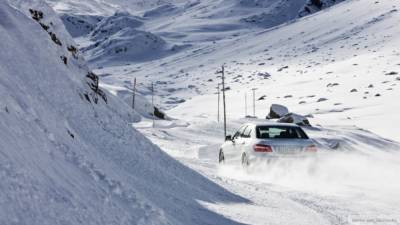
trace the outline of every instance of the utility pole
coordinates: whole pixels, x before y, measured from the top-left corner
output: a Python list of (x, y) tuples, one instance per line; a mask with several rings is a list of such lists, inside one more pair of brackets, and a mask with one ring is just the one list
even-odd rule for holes
[(245, 116), (246, 118), (248, 114), (247, 113), (247, 93), (245, 93)]
[(154, 85), (152, 81), (151, 85), (152, 99), (152, 112), (153, 110), (152, 115), (152, 126), (154, 129), (155, 125), (155, 113), (154, 98)]
[(224, 139), (225, 139), (227, 134), (226, 129), (226, 106), (225, 89), (225, 69), (223, 64), (221, 71), (217, 71), (217, 75), (219, 73), (221, 74), (222, 82), (222, 87), (223, 101), (223, 105), (224, 121)]
[(256, 117), (255, 108), (255, 92), (256, 88), (254, 88), (252, 89), (253, 93), (253, 116)]
[(219, 124), (220, 121), (220, 83), (218, 83), (217, 87), (218, 101), (218, 107), (217, 120)]
[(133, 93), (132, 106), (133, 111), (135, 108), (135, 101), (136, 87), (136, 76), (134, 79)]

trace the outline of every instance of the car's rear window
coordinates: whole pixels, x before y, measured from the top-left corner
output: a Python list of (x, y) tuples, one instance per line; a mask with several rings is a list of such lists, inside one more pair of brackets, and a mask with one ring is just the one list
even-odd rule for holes
[(308, 139), (308, 137), (304, 131), (299, 127), (283, 126), (257, 126), (256, 129), (256, 135), (258, 139)]

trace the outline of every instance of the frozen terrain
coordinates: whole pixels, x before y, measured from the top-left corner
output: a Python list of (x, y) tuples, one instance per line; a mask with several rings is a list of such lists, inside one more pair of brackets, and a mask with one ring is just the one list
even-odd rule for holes
[(66, 47), (75, 44), (65, 30), (57, 15), (45, 4), (39, 1), (20, 1), (0, 2), (0, 49), (0, 95), (2, 99), (0, 105), (0, 224), (144, 224), (225, 224), (239, 224), (209, 209), (203, 203), (227, 202), (236, 203), (249, 202), (244, 198), (233, 194), (167, 155), (140, 133), (131, 127), (130, 123), (141, 120), (139, 114), (133, 113), (129, 107), (118, 98), (95, 87), (91, 77), (85, 77), (89, 72), (85, 62), (77, 55), (72, 54)]
[[(58, 14), (40, 0), (0, 1), (0, 47), (6, 51), (0, 51), (0, 133), (0, 224), (257, 224), (386, 224), (400, 224), (398, 209), (400, 205), (400, 144), (399, 113), (400, 57), (397, 47), (400, 43), (400, 3), (396, 0), (365, 0), (327, 1), (289, 0), (153, 0), (149, 1), (133, 0), (45, 0)], [(320, 150), (315, 158), (300, 160), (279, 160), (273, 164), (254, 164), (246, 171), (236, 164), (219, 165), (217, 161), (218, 149), (223, 140), (222, 123), (217, 121), (217, 88), (220, 78), (216, 73), (223, 64), (226, 69), (228, 130), (230, 134), (253, 115), (251, 88), (255, 88), (255, 116), (263, 120), (273, 102), (285, 105), (293, 112), (306, 115), (314, 127), (306, 130)], [(169, 119), (152, 121), (151, 84), (155, 85), (155, 105), (167, 113)], [(130, 108), (134, 77), (138, 80), (135, 111)], [(45, 17), (37, 21), (31, 19), (30, 8), (43, 10)], [(100, 78), (100, 86), (93, 89), (93, 80), (85, 76), (92, 71)], [(69, 46), (76, 46), (81, 52), (70, 51)], [(245, 109), (245, 95), (248, 103)]]
[[(228, 104), (228, 116), (234, 119), (244, 115), (244, 95), (251, 97), (251, 88), (257, 88), (256, 95), (257, 99), (264, 96), (264, 100), (256, 101), (256, 115), (264, 118), (271, 103), (280, 103), (288, 106), (294, 111), (305, 115), (312, 114), (314, 123), (324, 125), (355, 125), (372, 131), (387, 138), (400, 140), (399, 129), (392, 124), (399, 124), (398, 110), (400, 106), (396, 100), (399, 96), (398, 86), (400, 81), (398, 55), (396, 48), (399, 43), (397, 24), (399, 20), (398, 2), (393, 0), (383, 1), (368, 1), (346, 1), (315, 14), (283, 24), (277, 27), (265, 29), (242, 22), (243, 14), (250, 6), (244, 6), (235, 1), (223, 7), (233, 7), (235, 13), (228, 15), (217, 13), (218, 3), (213, 7), (193, 10), (187, 9), (182, 13), (147, 19), (141, 29), (160, 36), (169, 45), (186, 46), (171, 54), (141, 62), (134, 61), (129, 63), (111, 60), (107, 63), (111, 66), (100, 67), (94, 62), (92, 67), (100, 74), (107, 74), (102, 82), (128, 88), (132, 86), (132, 77), (137, 77), (144, 88), (152, 82), (156, 83), (157, 96), (156, 101), (162, 108), (169, 109), (191, 98), (196, 97), (189, 105), (196, 105), (195, 101), (210, 101), (216, 98), (214, 94), (219, 80), (215, 73), (223, 63), (227, 67), (228, 97), (243, 102), (242, 104)], [(201, 1), (193, 7), (199, 7), (204, 3)], [(258, 6), (256, 10), (268, 10)], [(223, 12), (231, 12), (224, 8)]]
[[(400, 124), (399, 115), (400, 105), (395, 99), (400, 98), (398, 87), (399, 83), (398, 42), (399, 3), (395, 1), (347, 1), (310, 16), (299, 19), (298, 6), (293, 8), (294, 1), (280, 8), (281, 21), (269, 20), (268, 12), (275, 12), (272, 7), (264, 7), (261, 2), (218, 1), (208, 4), (203, 0), (179, 13), (180, 7), (158, 7), (158, 16), (144, 17), (142, 29), (160, 36), (169, 44), (189, 45), (175, 53), (154, 60), (126, 63), (113, 60), (108, 61), (108, 66), (100, 67), (95, 63), (91, 65), (99, 74), (107, 74), (103, 82), (129, 89), (133, 76), (142, 82), (141, 86), (145, 91), (151, 81), (156, 84), (156, 104), (167, 110), (168, 116), (179, 119), (172, 121), (157, 121), (154, 129), (149, 121), (144, 120), (135, 126), (168, 153), (227, 189), (250, 200), (252, 204), (203, 204), (208, 208), (237, 221), (250, 224), (399, 224), (399, 217), (397, 211), (400, 201), (398, 175), (400, 157), (399, 152), (399, 128), (393, 124)], [(238, 165), (217, 165), (217, 149), (223, 139), (221, 123), (217, 123), (217, 102), (216, 87), (220, 79), (215, 73), (223, 63), (226, 67), (228, 124), (231, 131), (242, 123), (245, 113), (252, 115), (252, 88), (256, 88), (256, 117), (265, 118), (272, 103), (279, 103), (288, 106), (291, 111), (309, 116), (310, 122), (318, 128), (307, 131), (319, 144), (321, 153), (316, 160), (297, 161), (287, 160), (270, 165), (255, 165), (249, 173), (243, 172)], [(283, 17), (282, 10), (289, 12), (290, 17)], [(245, 94), (248, 100), (247, 111), (244, 104)]]
[[(207, 122), (203, 121), (210, 115), (203, 109), (203, 114), (192, 117), (187, 115), (194, 112), (190, 109), (183, 109), (179, 107), (169, 112), (172, 116), (182, 118), (190, 123), (179, 121), (157, 121), (154, 129), (151, 122), (143, 121), (134, 125), (168, 153), (190, 167), (200, 172), (221, 186), (250, 200), (251, 204), (204, 203), (208, 208), (237, 221), (248, 224), (398, 224), (400, 218), (398, 212), (400, 195), (399, 190), (400, 186), (398, 173), (400, 162), (399, 144), (391, 141), (386, 140), (367, 131), (354, 127), (333, 126), (327, 127), (317, 127), (305, 130), (318, 144), (319, 152), (316, 158), (302, 159), (281, 159), (271, 164), (263, 163), (253, 164), (247, 171), (243, 170), (240, 164), (218, 164), (217, 151), (223, 137), (222, 124), (213, 119)], [(231, 135), (246, 119), (230, 120), (228, 130)]]

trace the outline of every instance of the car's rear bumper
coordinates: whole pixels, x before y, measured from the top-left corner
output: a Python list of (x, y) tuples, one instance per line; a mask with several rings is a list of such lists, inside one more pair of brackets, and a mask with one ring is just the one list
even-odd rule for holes
[(306, 159), (315, 158), (317, 154), (316, 152), (306, 152), (290, 154), (284, 154), (270, 153), (266, 153), (262, 152), (260, 153), (253, 153), (249, 155), (248, 154), (248, 159), (249, 163), (262, 162), (268, 162), (277, 160), (282, 159)]

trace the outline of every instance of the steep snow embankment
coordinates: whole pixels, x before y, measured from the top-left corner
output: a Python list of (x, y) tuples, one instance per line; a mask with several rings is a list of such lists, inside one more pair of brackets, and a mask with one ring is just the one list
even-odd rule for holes
[[(64, 31), (60, 19), (44, 4), (37, 0), (28, 1), (0, 1), (0, 49), (0, 95), (2, 99), (0, 105), (0, 224), (182, 224), (231, 224), (236, 222), (227, 219), (204, 208), (197, 201), (216, 202), (245, 202), (245, 200), (233, 195), (167, 156), (143, 136), (131, 127), (129, 123), (138, 119), (123, 102), (105, 92), (106, 99), (99, 95), (100, 89), (95, 88), (91, 79), (84, 76), (89, 72), (83, 61), (67, 50), (70, 38)], [(50, 32), (58, 37), (55, 40)], [(29, 12), (30, 8), (37, 11)], [(30, 18), (32, 15), (37, 21)]]

